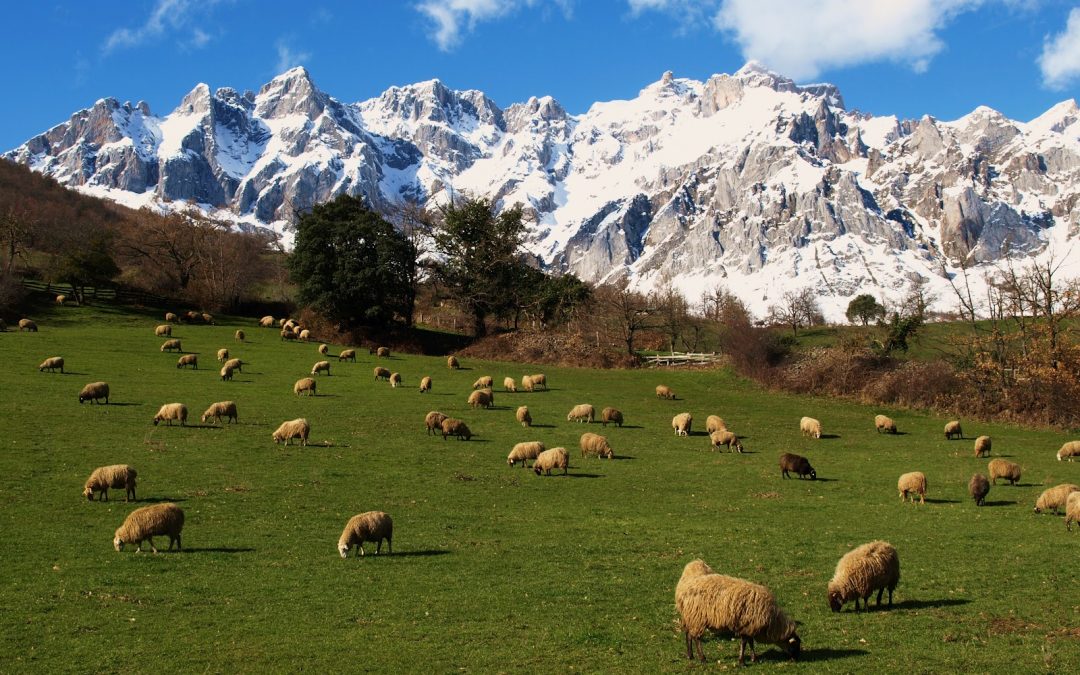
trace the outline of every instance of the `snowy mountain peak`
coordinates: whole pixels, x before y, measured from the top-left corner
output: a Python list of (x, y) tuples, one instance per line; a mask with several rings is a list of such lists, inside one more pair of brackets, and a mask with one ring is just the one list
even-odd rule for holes
[(254, 99), (256, 114), (261, 117), (278, 118), (299, 114), (311, 119), (317, 118), (326, 106), (328, 97), (317, 88), (306, 69), (298, 66), (276, 77), (262, 87)]
[(211, 94), (209, 86), (204, 83), (199, 83), (183, 98), (180, 104), (174, 111), (174, 113), (187, 115), (196, 114), (204, 114), (209, 111)]
[(1055, 105), (1038, 117), (1027, 124), (1029, 128), (1046, 132), (1059, 133), (1066, 133), (1066, 129), (1074, 127), (1073, 136), (1080, 135), (1080, 125), (1076, 125), (1080, 118), (1080, 110), (1075, 99), (1070, 98)]

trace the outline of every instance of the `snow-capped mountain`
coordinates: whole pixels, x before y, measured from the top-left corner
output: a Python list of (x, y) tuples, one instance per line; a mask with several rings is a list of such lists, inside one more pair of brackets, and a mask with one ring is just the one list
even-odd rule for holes
[(799, 85), (752, 62), (733, 75), (716, 75), (702, 82), (665, 75), (631, 100), (596, 103), (583, 115), (570, 115), (550, 96), (500, 108), (480, 91), (452, 91), (436, 80), (390, 89), (376, 98), (349, 105), (320, 92), (303, 67), (287, 71), (255, 93), (196, 86), (168, 116), (154, 116), (147, 107), (105, 99), (2, 156), (54, 177), (68, 186), (134, 206), (166, 207), (181, 200), (246, 226), (267, 226), (289, 236), (296, 214), (339, 193), (363, 194), (377, 207), (408, 200), (436, 205), (458, 192), (524, 205), (531, 218), (529, 248), (548, 266), (593, 281), (628, 280), (643, 291), (670, 282), (694, 301), (706, 290), (725, 285), (762, 313), (786, 291), (814, 287), (829, 318), (839, 318), (851, 297), (864, 292), (896, 299), (919, 277), (949, 305), (948, 275), (962, 261), (989, 270), (1007, 259), (1055, 256), (1080, 276), (1080, 253), (1070, 256), (1080, 217), (1080, 111), (1072, 99), (1023, 124), (983, 106), (953, 122), (875, 117), (848, 110), (833, 85)]

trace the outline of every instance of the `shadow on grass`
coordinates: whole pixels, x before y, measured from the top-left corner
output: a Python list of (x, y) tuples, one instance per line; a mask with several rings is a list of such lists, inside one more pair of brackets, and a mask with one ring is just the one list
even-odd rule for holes
[(831, 478), (827, 478), (819, 476), (817, 478), (810, 481), (811, 482), (839, 482), (841, 479)]
[(183, 502), (187, 501), (186, 498), (154, 497), (147, 498), (145, 497), (140, 499), (134, 500), (140, 503), (154, 503)]
[(582, 473), (578, 473), (572, 474), (566, 473), (568, 474), (561, 474), (571, 478), (600, 478), (605, 476), (600, 474)]
[(991, 507), (1002, 506), (1015, 505), (1019, 502), (1015, 501), (999, 500), (997, 501), (984, 501), (982, 505), (984, 507)]
[(941, 499), (936, 499), (926, 498), (925, 502), (929, 504), (954, 504), (961, 503), (961, 500)]
[(220, 430), (224, 427), (218, 425), (210, 424), (189, 424), (184, 426), (188, 428), (199, 429), (209, 429)]
[(799, 662), (816, 662), (827, 661), (858, 656), (864, 656), (870, 653), (866, 650), (860, 649), (839, 649), (821, 648), (819, 649), (807, 649), (802, 651), (800, 655)]
[(370, 553), (362, 557), (391, 557), (395, 558), (400, 557), (430, 557), (450, 554), (451, 551), (443, 549), (426, 549), (428, 550), (407, 551), (384, 554), (378, 554)]
[(907, 600), (895, 603), (892, 608), (902, 610), (913, 610), (930, 608), (949, 607), (969, 604), (970, 600), (958, 598), (943, 598), (935, 600)]
[(128, 407), (132, 406), (139, 407), (143, 406), (145, 404), (133, 402), (111, 402), (105, 405), (124, 407)]
[(819, 438), (823, 440), (828, 439), (837, 439), (842, 437), (838, 434), (822, 434)]
[(621, 425), (614, 425), (612, 426), (616, 426), (621, 429), (640, 429), (644, 428), (643, 426), (639, 425), (634, 425), (625, 424)]
[(257, 549), (246, 547), (197, 547), (195, 548), (189, 548), (181, 550), (184, 553), (230, 553), (228, 554), (253, 552)]
[(632, 456), (622, 455), (613, 455), (611, 459), (616, 460), (632, 460), (636, 458)]
[(71, 371), (67, 371), (60, 374), (62, 375), (66, 375), (85, 376), (89, 374), (85, 373)]
[(556, 425), (550, 424), (532, 424), (531, 423), (530, 428), (556, 428)]

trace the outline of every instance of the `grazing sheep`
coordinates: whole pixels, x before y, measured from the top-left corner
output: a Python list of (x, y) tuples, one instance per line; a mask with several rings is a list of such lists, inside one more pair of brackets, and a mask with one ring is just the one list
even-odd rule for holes
[(214, 418), (215, 422), (221, 424), (221, 417), (226, 417), (230, 423), (234, 423), (238, 422), (238, 416), (236, 403), (232, 401), (222, 401), (211, 404), (201, 416), (201, 422), (206, 423), (210, 418)]
[(726, 431), (727, 427), (725, 421), (720, 417), (716, 415), (708, 415), (706, 422), (706, 432), (710, 434), (717, 431)]
[(551, 469), (562, 468), (566, 476), (568, 472), (569, 454), (564, 447), (557, 447), (542, 452), (537, 456), (532, 467), (536, 475), (551, 475)]
[(969, 481), (968, 488), (969, 494), (974, 500), (977, 506), (982, 506), (990, 489), (990, 482), (983, 474), (974, 474)]
[(25, 318), (19, 320), (18, 324), (20, 331), (34, 332), (38, 332), (38, 328), (36, 323), (32, 320)]
[(234, 339), (240, 342), (244, 342), (246, 338), (246, 335), (244, 331), (239, 329), (234, 332)]
[(959, 421), (954, 420), (947, 423), (944, 428), (944, 432), (946, 440), (950, 440), (954, 437), (961, 439), (963, 438), (963, 432)]
[(235, 369), (225, 363), (220, 370), (220, 376), (222, 381), (232, 381), (233, 375)]
[(895, 422), (887, 416), (881, 414), (875, 415), (875, 426), (878, 433), (884, 432), (893, 434), (897, 434), (897, 428)]
[(289, 329), (290, 331), (297, 325), (296, 321), (290, 318), (284, 318), (279, 321), (279, 327), (283, 329)]
[(711, 447), (715, 450), (719, 450), (721, 446), (727, 446), (729, 451), (734, 452), (743, 453), (744, 449), (741, 443), (735, 434), (726, 430), (719, 430), (710, 434)]
[(531, 379), (532, 383), (534, 389), (539, 387), (544, 389), (546, 391), (548, 388), (546, 382), (546, 375), (542, 373), (531, 375)]
[(490, 390), (484, 389), (474, 391), (470, 394), (467, 400), (468, 404), (473, 408), (483, 407), (485, 408), (489, 408), (493, 406), (493, 395)]
[(83, 496), (93, 502), (95, 493), (100, 493), (99, 501), (108, 501), (108, 489), (113, 488), (117, 489), (124, 488), (127, 502), (136, 499), (135, 489), (136, 485), (137, 471), (129, 465), (119, 464), (99, 467), (94, 470), (84, 484)]
[(328, 355), (329, 348), (327, 344), (323, 343), (318, 346), (317, 351), (319, 354), (324, 356)]
[(194, 369), (198, 369), (197, 354), (186, 354), (179, 357), (176, 368), (180, 369), (186, 366), (190, 366)]
[(990, 456), (992, 445), (991, 437), (985, 435), (981, 435), (975, 440), (974, 449), (974, 455), (976, 458)]
[(317, 396), (317, 385), (316, 380), (310, 377), (299, 379), (294, 385), (293, 391), (298, 397), (304, 392), (310, 392), (310, 396)]
[(380, 366), (376, 366), (373, 370), (374, 374), (374, 378), (376, 381), (381, 379), (388, 381), (391, 374), (389, 370), (385, 368)]
[(48, 370), (53, 372), (58, 368), (62, 374), (63, 373), (64, 363), (64, 358), (57, 356), (46, 358), (39, 366), (39, 373)]
[(178, 315), (172, 312), (166, 313), (164, 318), (166, 322), (175, 323), (179, 321)]
[(365, 541), (377, 541), (376, 555), (380, 554), (382, 541), (386, 540), (388, 547), (388, 554), (392, 554), (392, 547), (393, 525), (391, 517), (383, 511), (370, 511), (353, 516), (347, 523), (338, 541), (338, 552), (343, 559), (347, 557), (350, 549), (355, 545), (359, 551), (357, 558), (365, 555), (363, 545)]
[(397, 388), (402, 382), (402, 378), (399, 372), (392, 372), (389, 381), (391, 388)]
[(613, 452), (605, 437), (591, 432), (586, 432), (580, 437), (579, 444), (582, 456), (595, 455), (599, 457), (606, 457), (613, 460)]
[(531, 427), (532, 421), (531, 415), (527, 406), (520, 406), (516, 411), (515, 416), (516, 420), (524, 427)]
[(60, 294), (55, 297), (55, 304), (58, 305), (63, 306), (66, 300), (66, 295), (62, 294)]
[(260, 327), (268, 328), (272, 328), (275, 323), (274, 317), (270, 315), (266, 315), (260, 319), (259, 324)]
[(172, 335), (172, 326), (168, 324), (163, 324), (155, 327), (155, 336), (160, 337), (168, 337)]
[(185, 320), (189, 323), (193, 323), (197, 322), (201, 320), (201, 315), (194, 311), (190, 310), (184, 314)]
[(458, 359), (452, 355), (447, 358), (447, 367), (450, 369), (459, 369), (460, 365)]
[(338, 356), (339, 362), (348, 360), (356, 363), (356, 349), (345, 349), (340, 352)]
[(516, 393), (516, 381), (511, 377), (504, 377), (504, 391), (512, 393)]
[(86, 384), (80, 392), (78, 399), (80, 404), (88, 400), (96, 403), (98, 399), (104, 399), (107, 405), (110, 391), (109, 386), (106, 382), (99, 382)]
[(688, 412), (683, 412), (673, 417), (671, 424), (674, 430), (676, 436), (688, 436), (691, 430), (692, 424), (692, 415)]
[(789, 478), (789, 472), (795, 472), (801, 480), (808, 475), (811, 480), (816, 480), (816, 472), (810, 464), (806, 457), (791, 453), (784, 453), (780, 456), (779, 463), (782, 474), (782, 478)]
[(592, 423), (594, 420), (594, 407), (586, 403), (582, 403), (574, 406), (569, 412), (566, 417), (567, 421), (572, 421)]
[(989, 477), (993, 485), (996, 485), (996, 480), (1000, 478), (1008, 480), (1011, 485), (1015, 485), (1021, 479), (1021, 467), (1016, 463), (1003, 459), (998, 458), (990, 461), (988, 467)]
[(311, 370), (311, 375), (316, 375), (321, 372), (325, 372), (329, 377), (330, 373), (330, 362), (325, 360), (319, 361), (314, 364)]
[(909, 493), (913, 504), (915, 495), (919, 496), (921, 505), (925, 503), (925, 496), (927, 488), (927, 481), (925, 475), (921, 472), (916, 471), (906, 473), (901, 475), (898, 481), (897, 488), (901, 499), (906, 502)]
[(295, 438), (299, 438), (302, 446), (306, 446), (310, 432), (310, 424), (306, 418), (298, 418), (296, 419), (284, 422), (273, 432), (272, 437), (275, 444), (284, 443), (285, 447), (289, 445), (289, 440)]
[(285, 341), (296, 340), (297, 336), (291, 329), (287, 328), (281, 328), (280, 335), (281, 341)]
[(843, 556), (838, 563), (833, 578), (829, 583), (827, 593), (828, 603), (833, 612), (839, 612), (844, 604), (851, 600), (855, 600), (855, 610), (859, 612), (859, 599), (863, 599), (863, 609), (868, 611), (868, 601), (873, 592), (877, 590), (877, 605), (880, 606), (883, 593), (887, 588), (889, 595), (889, 606), (891, 606), (893, 593), (900, 579), (900, 564), (896, 549), (890, 543), (878, 540), (861, 545)]
[(1037, 500), (1034, 509), (1035, 513), (1040, 513), (1044, 511), (1052, 511), (1056, 516), (1059, 508), (1064, 507), (1070, 494), (1074, 492), (1080, 491), (1080, 486), (1073, 484), (1061, 484), (1043, 491)]
[(202, 313), (200, 316), (203, 322), (208, 325), (214, 325), (214, 317), (207, 313)]
[(432, 380), (430, 376), (424, 376), (420, 382), (419, 388), (420, 394), (431, 390)]
[(656, 398), (661, 399), (674, 400), (675, 396), (674, 392), (666, 385), (657, 385), (655, 389)]
[(1071, 532), (1071, 525), (1075, 522), (1080, 522), (1080, 492), (1073, 492), (1069, 494), (1066, 504), (1065, 522), (1067, 530)]
[(445, 441), (449, 435), (456, 436), (461, 440), (471, 440), (472, 434), (465, 422), (459, 419), (447, 417), (441, 423), (442, 435)]
[(238, 358), (231, 358), (225, 362), (224, 366), (232, 369), (238, 372), (242, 372), (242, 368), (243, 364), (242, 360)]
[(307, 342), (311, 339), (312, 335), (310, 329), (302, 329), (299, 334), (299, 340)]
[(1080, 456), (1080, 441), (1070, 441), (1063, 444), (1056, 455), (1059, 462), (1066, 458), (1072, 461), (1072, 458)]
[(522, 389), (527, 392), (534, 392), (534, 385), (532, 381), (531, 376), (527, 375), (522, 376)]
[(160, 351), (163, 352), (174, 350), (178, 352), (182, 351), (181, 343), (179, 339), (171, 339), (164, 342), (160, 347)]
[(739, 665), (744, 665), (746, 647), (750, 646), (751, 662), (756, 662), (755, 641), (776, 644), (794, 661), (801, 654), (801, 641), (796, 631), (796, 623), (780, 609), (771, 591), (764, 586), (726, 575), (705, 573), (688, 579), (681, 579), (677, 587), (676, 608), (680, 616), (680, 627), (684, 633), (688, 659), (693, 659), (695, 643), (699, 659), (705, 661), (701, 641), (706, 632), (732, 633), (740, 638)]
[(165, 421), (170, 427), (173, 420), (178, 420), (182, 426), (186, 426), (186, 421), (188, 413), (186, 405), (179, 403), (168, 403), (161, 406), (161, 407), (153, 419), (153, 425), (157, 426), (160, 421)]
[(430, 411), (425, 417), (425, 426), (429, 435), (434, 435), (441, 432), (442, 422), (449, 417), (448, 416), (438, 411)]
[(142, 552), (142, 541), (148, 541), (153, 552), (158, 553), (153, 541), (153, 536), (169, 536), (169, 546), (167, 550), (172, 550), (174, 542), (178, 551), (182, 550), (181, 541), (181, 533), (185, 518), (183, 510), (173, 503), (160, 503), (137, 509), (129, 514), (114, 534), (113, 546), (116, 551), (122, 551), (125, 545), (129, 543), (137, 545), (137, 552)]
[(473, 389), (489, 388), (489, 389), (493, 387), (493, 380), (492, 376), (488, 375), (486, 376), (482, 376), (476, 380), (472, 386)]
[(229, 350), (226, 348), (222, 348), (217, 351), (216, 357), (218, 361), (222, 363), (230, 359)]
[(611, 407), (604, 407), (601, 413), (602, 426), (606, 427), (607, 423), (612, 423), (621, 428), (624, 422), (624, 418), (622, 412), (615, 408)]
[(376, 356), (386, 358), (390, 357), (391, 354), (389, 348), (383, 347), (378, 347), (376, 350)]
[(530, 442), (523, 442), (515, 444), (512, 449), (507, 458), (508, 465), (512, 467), (518, 462), (522, 463), (523, 467), (528, 468), (528, 460), (536, 460), (539, 455), (545, 451), (545, 446), (542, 442), (536, 441)]
[(808, 417), (802, 417), (800, 421), (800, 430), (802, 435), (820, 439), (822, 434), (820, 421), (816, 419)]

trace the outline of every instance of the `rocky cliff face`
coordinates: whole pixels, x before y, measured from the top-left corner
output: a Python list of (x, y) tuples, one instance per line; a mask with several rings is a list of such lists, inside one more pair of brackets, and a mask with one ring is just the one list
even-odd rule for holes
[(462, 192), (524, 205), (532, 221), (528, 247), (547, 265), (595, 281), (627, 280), (643, 290), (671, 282), (693, 299), (717, 284), (729, 287), (760, 312), (787, 290), (813, 286), (834, 318), (858, 292), (897, 297), (918, 277), (941, 289), (960, 261), (990, 268), (1009, 256), (1065, 255), (1080, 220), (1080, 110), (1069, 100), (1024, 124), (983, 107), (954, 122), (873, 117), (846, 109), (839, 91), (831, 85), (802, 86), (752, 63), (735, 73), (697, 82), (666, 74), (631, 100), (597, 103), (583, 115), (570, 115), (550, 96), (500, 108), (479, 91), (452, 91), (437, 81), (395, 87), (368, 101), (347, 105), (320, 91), (303, 68), (287, 71), (255, 93), (196, 86), (168, 116), (154, 116), (143, 102), (134, 106), (107, 98), (4, 155), (73, 187), (132, 205), (166, 205), (182, 201), (236, 220), (289, 233), (297, 214), (339, 193), (362, 194), (379, 206), (407, 200), (434, 205)]

